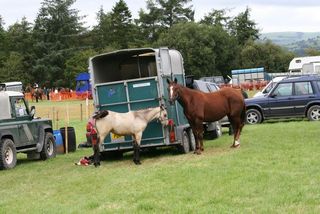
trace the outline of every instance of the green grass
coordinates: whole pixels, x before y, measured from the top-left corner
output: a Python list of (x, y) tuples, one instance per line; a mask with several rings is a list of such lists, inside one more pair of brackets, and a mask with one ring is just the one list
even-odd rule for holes
[(67, 155), (59, 155), (55, 159), (47, 161), (29, 161), (23, 156), (19, 156), (18, 165), (14, 169), (0, 172), (0, 213), (320, 213), (320, 183), (319, 134), (320, 122), (301, 121), (268, 123), (259, 125), (245, 126), (243, 132), (241, 140), (242, 144), (240, 149), (230, 149), (232, 137), (225, 134), (219, 139), (205, 142), (205, 152), (201, 155), (188, 154), (180, 155), (173, 148), (159, 150), (142, 154), (142, 165), (137, 166), (132, 163), (132, 153), (127, 153), (122, 160), (105, 160), (99, 168), (78, 166), (73, 165), (83, 156), (92, 154), (92, 149), (82, 149)]

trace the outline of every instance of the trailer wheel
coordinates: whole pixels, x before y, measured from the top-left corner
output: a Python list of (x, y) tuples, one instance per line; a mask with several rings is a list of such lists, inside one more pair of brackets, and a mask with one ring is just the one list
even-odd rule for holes
[(194, 136), (193, 132), (191, 128), (189, 128), (187, 132), (188, 134), (190, 145), (190, 151), (194, 151), (196, 147), (195, 137)]
[(15, 167), (16, 165), (17, 160), (16, 153), (16, 149), (14, 143), (11, 139), (6, 138), (6, 139), (1, 140), (0, 145), (0, 169), (10, 169)]
[(178, 146), (178, 148), (180, 151), (180, 152), (185, 154), (189, 152), (190, 150), (190, 144), (188, 135), (186, 131), (184, 130), (182, 134), (182, 144)]
[(46, 160), (50, 158), (54, 158), (56, 155), (56, 145), (54, 137), (52, 133), (50, 132), (46, 132), (45, 134), (45, 138), (42, 150), (40, 153), (40, 157), (42, 160)]

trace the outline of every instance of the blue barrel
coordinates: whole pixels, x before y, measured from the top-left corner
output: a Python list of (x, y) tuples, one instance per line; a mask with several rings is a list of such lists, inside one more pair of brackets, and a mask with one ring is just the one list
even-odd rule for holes
[(63, 137), (62, 139), (61, 131), (59, 130), (53, 130), (53, 134), (56, 142), (56, 150), (58, 154), (64, 154), (65, 150), (63, 142)]

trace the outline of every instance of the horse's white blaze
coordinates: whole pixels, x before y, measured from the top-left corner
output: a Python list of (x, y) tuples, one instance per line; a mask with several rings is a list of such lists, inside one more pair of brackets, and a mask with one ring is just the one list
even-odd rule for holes
[(170, 86), (170, 99), (172, 99), (173, 95), (173, 86)]

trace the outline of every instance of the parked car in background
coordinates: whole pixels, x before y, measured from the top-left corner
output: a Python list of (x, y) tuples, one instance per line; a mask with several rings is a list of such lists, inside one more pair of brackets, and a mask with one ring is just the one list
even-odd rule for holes
[[(229, 126), (230, 124), (228, 119), (226, 115), (224, 118), (219, 121), (213, 122), (208, 122), (204, 123), (205, 131), (205, 132), (209, 134), (211, 138), (216, 138), (221, 136), (222, 134), (222, 126)], [(215, 92), (221, 89), (219, 87), (216, 83), (203, 81), (201, 80), (192, 80), (194, 81), (189, 81), (188, 87), (197, 90), (199, 90), (206, 93)]]
[(8, 82), (0, 83), (0, 91), (14, 91), (21, 92), (23, 91), (23, 87), (22, 82), (14, 81), (16, 82)]
[(274, 86), (279, 82), (285, 78), (287, 77), (284, 76), (280, 76), (282, 77), (276, 77), (271, 80), (260, 92), (259, 90), (256, 94), (255, 93), (253, 97), (256, 97), (263, 96), (269, 93)]
[(291, 77), (285, 78), (275, 85), (267, 95), (260, 97), (250, 98), (245, 100), (247, 110), (246, 113), (246, 122), (249, 124), (255, 124), (260, 123), (267, 119), (276, 118), (286, 118), (307, 117), (311, 121), (320, 121), (320, 76), (309, 76)]

